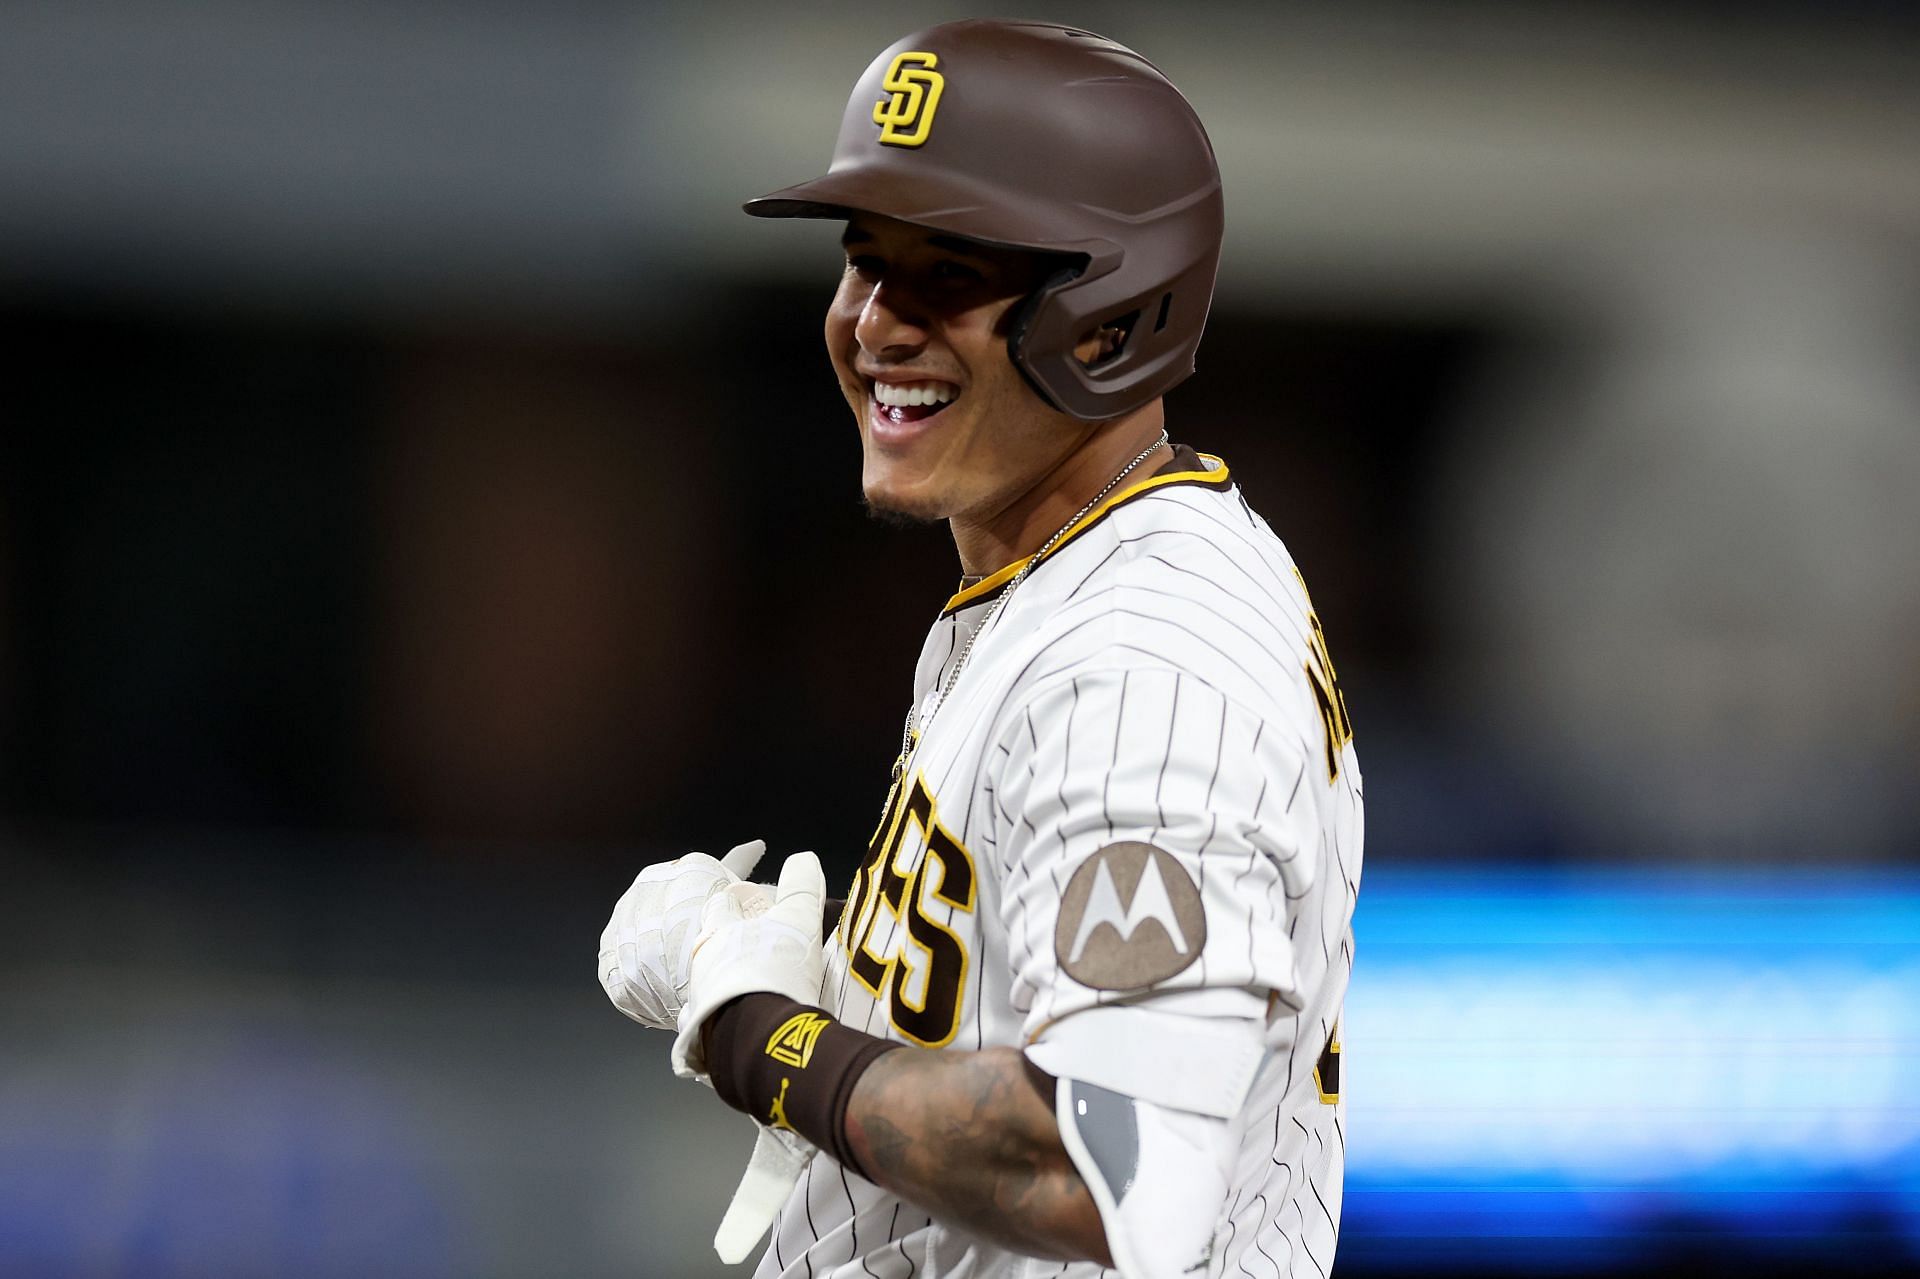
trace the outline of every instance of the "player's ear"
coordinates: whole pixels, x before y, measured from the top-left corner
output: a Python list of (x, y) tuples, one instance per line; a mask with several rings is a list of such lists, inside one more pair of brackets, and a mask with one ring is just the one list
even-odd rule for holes
[(1093, 367), (1119, 353), (1124, 347), (1139, 313), (1135, 312), (1109, 321), (1085, 336), (1075, 345), (1074, 354), (1079, 363), (1087, 367)]

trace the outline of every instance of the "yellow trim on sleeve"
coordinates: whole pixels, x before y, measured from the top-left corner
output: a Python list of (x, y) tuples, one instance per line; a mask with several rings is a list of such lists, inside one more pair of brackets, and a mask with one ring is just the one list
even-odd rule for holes
[[(1218, 469), (1174, 472), (1156, 475), (1116, 491), (1068, 528), (1049, 553), (1049, 557), (1057, 553), (1076, 537), (1121, 504), (1156, 488), (1172, 484), (1203, 482), (1215, 487), (1223, 487), (1230, 481), (1226, 463), (1215, 455), (1200, 453), (1200, 458), (1219, 464)], [(997, 591), (1021, 571), (1033, 557), (1029, 556), (1013, 562), (951, 596), (943, 608), (944, 615)]]

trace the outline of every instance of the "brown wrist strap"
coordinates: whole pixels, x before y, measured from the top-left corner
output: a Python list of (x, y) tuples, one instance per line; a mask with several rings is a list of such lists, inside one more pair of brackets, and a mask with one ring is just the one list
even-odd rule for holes
[(777, 994), (756, 992), (728, 1002), (706, 1022), (706, 1058), (713, 1087), (723, 1102), (769, 1126), (798, 1132), (851, 1170), (867, 1175), (854, 1157), (846, 1135), (846, 1111), (857, 1080), (881, 1054), (903, 1046), (841, 1025), (822, 1010)]

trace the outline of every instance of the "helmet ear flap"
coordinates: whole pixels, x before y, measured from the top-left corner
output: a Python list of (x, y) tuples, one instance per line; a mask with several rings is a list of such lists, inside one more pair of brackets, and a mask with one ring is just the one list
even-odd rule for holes
[[(1217, 250), (1205, 247), (1147, 293), (1139, 293), (1140, 272), (1126, 270), (1128, 251), (1114, 245), (1095, 246), (1079, 269), (1058, 272), (1023, 302), (1009, 331), (1009, 353), (1016, 366), (1049, 406), (1082, 422), (1106, 421), (1132, 411), (1183, 380), (1190, 373), (1210, 294)], [(1090, 360), (1082, 360), (1075, 350), (1089, 335), (1105, 330), (1117, 334), (1117, 341)]]
[(1056, 411), (1065, 411), (1032, 371), (1026, 346), (1030, 330), (1049, 299), (1059, 290), (1080, 277), (1086, 270), (1089, 261), (1084, 257), (1076, 257), (1065, 262), (1013, 310), (1007, 331), (1007, 349), (1010, 360), (1028, 384), (1048, 406)]

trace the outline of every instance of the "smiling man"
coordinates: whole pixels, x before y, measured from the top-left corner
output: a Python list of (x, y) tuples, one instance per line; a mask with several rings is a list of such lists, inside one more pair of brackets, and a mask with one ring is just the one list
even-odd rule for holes
[[(844, 243), (848, 264), (826, 322), (827, 346), (844, 392), (862, 429), (863, 491), (876, 511), (950, 523), (965, 573), (982, 575), (1031, 551), (1032, 532), (1051, 533), (1073, 510), (1067, 504), (1101, 486), (1133, 454), (1155, 441), (1164, 426), (1159, 397), (1115, 417), (1088, 422), (1069, 420), (1039, 396), (1009, 355), (1009, 338), (1025, 304), (1051, 276), (1074, 271), (1074, 258), (972, 242), (899, 219), (849, 210)], [(1074, 361), (1089, 368), (1116, 354), (1125, 332), (1107, 327), (1075, 344)]]
[(600, 942), (600, 980), (617, 1007), (644, 1024), (677, 1031), (673, 1064), (761, 1125), (755, 1154), (715, 1241), (735, 1261), (773, 1225), (759, 1276), (1138, 1278), (1273, 1271), (1325, 1275), (1337, 1242), (1344, 1150), (1339, 1037), (1362, 855), (1361, 784), (1344, 697), (1300, 573), (1218, 459), (1168, 441), (1163, 395), (1189, 375), (1210, 302), (1223, 222), (1219, 176), (1203, 126), (1153, 64), (1102, 36), (1046, 24), (968, 21), (915, 33), (880, 54), (854, 88), (828, 174), (748, 203), (751, 214), (844, 220), (845, 270), (825, 323), (827, 350), (860, 434), (864, 496), (878, 513), (949, 525), (965, 576), (928, 634), (883, 815), (841, 910), (824, 920), (825, 884), (811, 852), (787, 858), (776, 888), (746, 882), (762, 844), (647, 867), (619, 902)]

